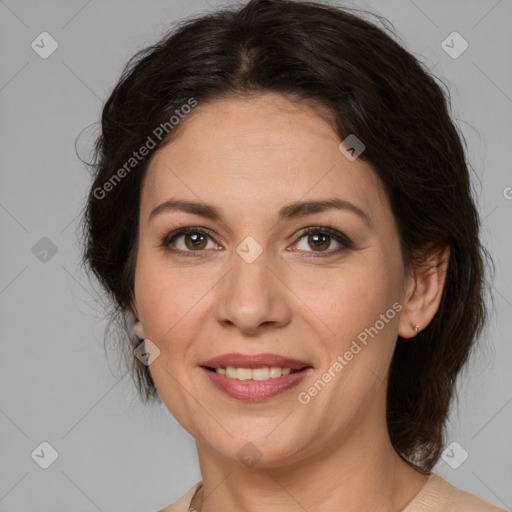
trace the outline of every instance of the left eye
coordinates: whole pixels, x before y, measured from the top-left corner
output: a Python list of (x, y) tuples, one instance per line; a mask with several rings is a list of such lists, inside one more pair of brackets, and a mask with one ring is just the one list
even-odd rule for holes
[[(351, 241), (344, 235), (336, 230), (324, 228), (310, 228), (310, 229), (300, 234), (297, 238), (298, 239), (297, 246), (303, 240), (308, 247), (313, 248), (313, 252), (303, 247), (298, 248), (307, 252), (327, 253), (327, 255), (339, 252), (344, 249), (351, 247), (352, 245)], [(336, 249), (326, 251), (331, 247), (333, 239), (340, 247)]]

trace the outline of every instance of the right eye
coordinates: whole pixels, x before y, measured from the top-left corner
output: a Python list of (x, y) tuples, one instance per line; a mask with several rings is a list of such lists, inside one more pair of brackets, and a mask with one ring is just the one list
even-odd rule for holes
[(214, 243), (214, 247), (208, 247), (208, 239), (213, 240), (208, 232), (199, 228), (192, 227), (182, 228), (164, 237), (162, 244), (169, 251), (185, 256), (200, 256), (193, 253), (198, 252), (202, 252), (206, 249), (215, 249), (219, 247)]

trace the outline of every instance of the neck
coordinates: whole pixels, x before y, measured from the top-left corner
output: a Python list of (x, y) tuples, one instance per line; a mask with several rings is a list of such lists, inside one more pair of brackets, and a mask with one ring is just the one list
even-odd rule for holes
[[(336, 441), (325, 445), (314, 453), (297, 461), (277, 467), (247, 467), (240, 463), (222, 459), (205, 444), (196, 442), (201, 470), (203, 485), (191, 504), (199, 512), (211, 512), (221, 510), (225, 512), (245, 511), (250, 512), (276, 512), (293, 508), (307, 510), (338, 510), (342, 503), (344, 512), (358, 512), (362, 510), (396, 511), (405, 508), (427, 481), (429, 477), (401, 459), (392, 447), (385, 424), (380, 426), (373, 418), (368, 418), (366, 422), (360, 424), (345, 438), (332, 436)], [(375, 417), (386, 418), (380, 410)]]

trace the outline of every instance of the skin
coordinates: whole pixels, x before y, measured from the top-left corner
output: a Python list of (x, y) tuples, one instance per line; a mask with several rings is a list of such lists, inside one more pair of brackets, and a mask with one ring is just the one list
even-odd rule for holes
[[(161, 353), (149, 367), (160, 397), (176, 419), (196, 440), (203, 485), (191, 504), (201, 512), (337, 510), (342, 502), (344, 512), (367, 510), (398, 511), (407, 506), (425, 483), (428, 477), (402, 460), (391, 446), (386, 425), (386, 380), (397, 337), (413, 338), (415, 324), (425, 329), (437, 310), (442, 292), (448, 248), (431, 254), (430, 265), (404, 271), (396, 225), (382, 184), (372, 168), (360, 159), (349, 161), (338, 149), (340, 140), (319, 111), (276, 94), (265, 94), (257, 97), (219, 100), (199, 105), (183, 120), (176, 138), (157, 152), (152, 159), (142, 188), (133, 313), (142, 323), (143, 335), (157, 345)], [(226, 396), (213, 386), (199, 365), (209, 358), (229, 352), (250, 354), (269, 352), (301, 359), (315, 367), (299, 386), (270, 399), (245, 402)], [(297, 394), (310, 388), (365, 329), (373, 325), (397, 301), (403, 307), (308, 404), (299, 403)], [(370, 224), (349, 210), (332, 209), (278, 222), (277, 211), (293, 201), (325, 199), (335, 197), (351, 202), (367, 214)], [(212, 234), (200, 245), (202, 253), (189, 257), (166, 251), (161, 239), (186, 225), (206, 229)], [(171, 198), (209, 203), (222, 210), (223, 222), (180, 211), (166, 211), (150, 219), (150, 211)], [(295, 237), (311, 226), (330, 226), (352, 239), (353, 250), (328, 237), (319, 250), (306, 234), (297, 241)], [(250, 264), (238, 255), (235, 248), (249, 235), (262, 247), (262, 254)], [(252, 466), (243, 465), (236, 454), (250, 441), (258, 448), (261, 458)], [(190, 254), (194, 247), (189, 235), (181, 235), (168, 246)], [(323, 251), (326, 257), (310, 257)]]

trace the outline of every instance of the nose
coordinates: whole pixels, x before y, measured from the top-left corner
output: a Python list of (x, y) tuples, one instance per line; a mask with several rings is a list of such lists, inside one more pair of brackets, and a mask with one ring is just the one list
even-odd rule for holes
[(233, 265), (231, 269), (216, 289), (215, 314), (219, 323), (224, 327), (236, 328), (246, 334), (253, 335), (287, 325), (291, 320), (290, 297), (290, 291), (281, 272), (277, 270), (278, 266), (271, 263), (268, 252), (264, 250), (253, 262), (246, 261), (235, 252), (233, 259)]

